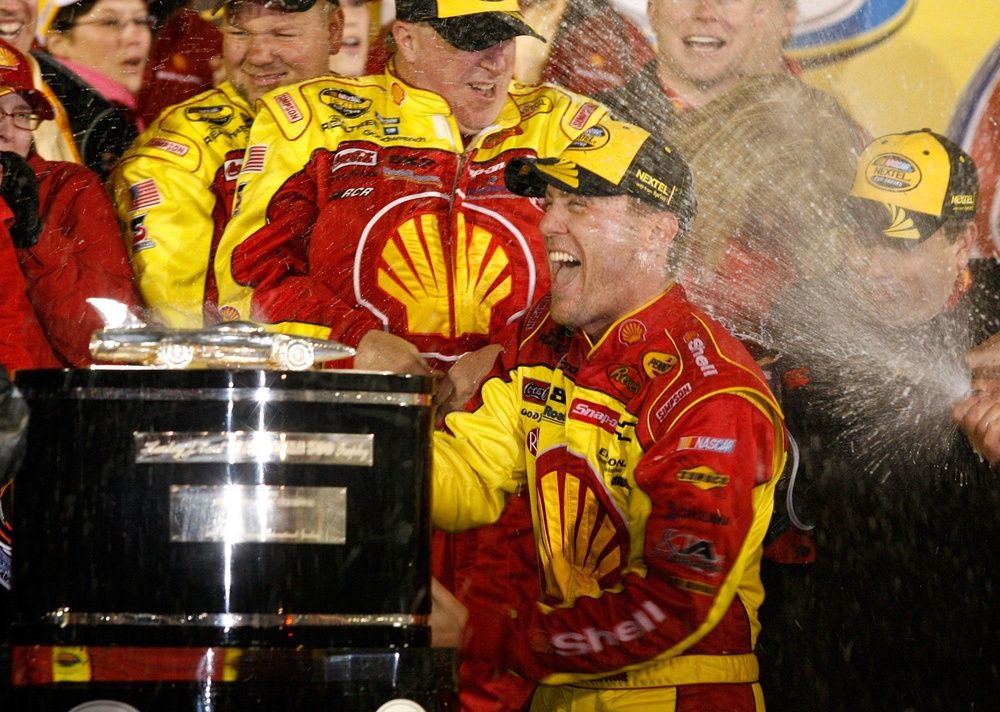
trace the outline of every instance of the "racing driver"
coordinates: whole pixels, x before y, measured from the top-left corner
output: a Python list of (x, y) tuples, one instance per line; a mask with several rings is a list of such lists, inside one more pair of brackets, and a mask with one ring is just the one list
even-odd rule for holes
[[(570, 147), (557, 159), (516, 158), (507, 169), (506, 182), (516, 193), (545, 197), (546, 212), (541, 224), (552, 274), (551, 295), (530, 310), (468, 411), (446, 415), (447, 430), (435, 432), (432, 513), (436, 526), (451, 531), (491, 522), (503, 509), (507, 494), (525, 488), (529, 494), (541, 594), (536, 600), (510, 599), (497, 606), (476, 598), (468, 609), (463, 656), (488, 660), (538, 682), (531, 710), (763, 711), (754, 646), (763, 594), (759, 574), (763, 538), (773, 506), (773, 492), (784, 463), (784, 429), (780, 410), (752, 358), (737, 340), (688, 301), (672, 274), (673, 241), (684, 237), (696, 209), (689, 165), (670, 147), (636, 126), (605, 120), (591, 131), (592, 143)], [(436, 622), (442, 628), (462, 626), (461, 610)], [(454, 611), (454, 602), (438, 592), (437, 608)]]

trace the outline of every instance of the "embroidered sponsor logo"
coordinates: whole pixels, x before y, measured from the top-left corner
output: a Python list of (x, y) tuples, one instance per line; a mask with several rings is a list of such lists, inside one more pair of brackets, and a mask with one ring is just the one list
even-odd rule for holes
[(527, 433), (526, 440), (526, 447), (529, 453), (533, 456), (537, 456), (539, 440), (539, 430), (537, 427), (532, 429)]
[(188, 107), (185, 111), (185, 116), (188, 120), (198, 122), (207, 122), (218, 126), (222, 126), (226, 124), (233, 118), (234, 114), (232, 107), (222, 106)]
[(624, 393), (634, 395), (638, 393), (641, 387), (640, 379), (641, 377), (637, 369), (627, 365), (621, 364), (607, 368), (607, 377)]
[(355, 187), (346, 189), (336, 196), (338, 198), (343, 198), (364, 197), (370, 195), (373, 191), (373, 187)]
[(724, 454), (732, 454), (737, 440), (733, 439), (704, 436), (682, 436), (679, 440), (677, 451), (690, 449), (713, 452)]
[(522, 396), (523, 400), (543, 405), (547, 402), (551, 385), (547, 382), (529, 378), (524, 381), (522, 388)]
[(691, 484), (705, 491), (716, 488), (727, 487), (730, 481), (730, 477), (726, 475), (719, 473), (706, 466), (701, 466), (691, 469), (679, 470), (675, 478), (680, 482)]
[(635, 319), (631, 319), (624, 322), (619, 326), (618, 335), (620, 342), (626, 345), (630, 345), (645, 339), (647, 331), (643, 322)]
[(652, 379), (666, 374), (671, 371), (678, 361), (678, 358), (674, 355), (656, 351), (651, 351), (643, 355), (642, 362), (643, 369), (648, 377)]
[(178, 142), (156, 137), (148, 141), (146, 146), (162, 150), (178, 156), (185, 156), (189, 151), (189, 147)]
[(714, 542), (699, 537), (692, 533), (672, 529), (668, 529), (664, 533), (660, 542), (653, 547), (654, 554), (667, 561), (712, 576), (717, 576), (722, 570), (725, 561), (725, 557), (717, 553)]
[(288, 122), (292, 123), (296, 123), (303, 120), (303, 115), (292, 96), (287, 91), (275, 96), (275, 101), (281, 110)]
[(238, 177), (243, 161), (242, 155), (241, 157), (226, 160), (223, 164), (223, 176), (226, 182), (234, 181)]
[(668, 581), (676, 587), (696, 593), (707, 595), (715, 595), (718, 589), (714, 586), (700, 582), (678, 577), (668, 577)]
[(670, 412), (687, 396), (691, 394), (693, 389), (690, 383), (685, 383), (667, 398), (667, 400), (653, 413), (657, 420), (662, 423)]
[(133, 212), (153, 207), (162, 203), (162, 198), (154, 179), (151, 178), (129, 186), (129, 192), (130, 198), (129, 211)]
[(156, 246), (149, 236), (144, 224), (146, 214), (133, 218), (130, 222), (130, 228), (132, 233), (133, 245), (133, 252), (139, 252)]
[(247, 148), (243, 161), (242, 170), (245, 173), (259, 173), (263, 172), (267, 150), (267, 145), (252, 145)]
[[(624, 469), (627, 465), (627, 458), (621, 457), (613, 457), (607, 448), (600, 448), (598, 452), (598, 459), (604, 468), (610, 472), (615, 472)], [(612, 484), (626, 487), (630, 487), (627, 482), (619, 482), (615, 480), (624, 479), (617, 475), (612, 478)]]
[(492, 165), (488, 165), (484, 168), (470, 168), (469, 175), (474, 178), (484, 175), (490, 175), (502, 171), (506, 165), (506, 161), (501, 161)]
[(730, 518), (716, 511), (714, 512), (692, 507), (686, 507), (677, 505), (674, 501), (668, 501), (666, 517), (669, 520), (676, 520), (676, 519), (696, 521), (708, 524), (724, 526), (730, 524)]
[(319, 97), (321, 101), (338, 113), (347, 118), (356, 118), (365, 113), (372, 104), (371, 100), (360, 97), (344, 90), (333, 88), (326, 88), (321, 91)]
[(441, 178), (432, 174), (421, 174), (411, 169), (397, 169), (383, 166), (382, 173), (385, 178), (392, 180), (404, 180), (425, 185), (429, 185), (442, 186)]
[(550, 113), (554, 106), (552, 100), (547, 96), (541, 96), (520, 105), (519, 109), (522, 121), (527, 119), (537, 114), (544, 113)]
[(571, 127), (578, 130), (583, 129), (591, 115), (592, 115), (597, 108), (596, 104), (588, 103), (579, 109), (569, 123)]
[(589, 626), (579, 631), (568, 631), (557, 633), (550, 638), (552, 648), (558, 655), (570, 656), (600, 653), (608, 647), (616, 647), (623, 643), (635, 640), (656, 629), (658, 624), (667, 620), (666, 614), (652, 601), (646, 600), (639, 604), (639, 608), (631, 612), (627, 618), (616, 623), (607, 631)]
[(515, 126), (498, 132), (483, 139), (481, 143), (482, 148), (488, 150), (495, 148), (508, 139), (523, 134), (523, 129), (519, 126)]
[(616, 411), (602, 405), (581, 399), (574, 399), (570, 408), (569, 414), (570, 420), (577, 420), (595, 425), (611, 433), (615, 433), (618, 425), (619, 415)]
[(546, 405), (540, 419), (559, 424), (563, 424), (566, 418), (565, 414), (555, 410), (550, 405)]
[(377, 152), (372, 150), (357, 148), (346, 148), (337, 152), (331, 159), (331, 173), (348, 166), (374, 166), (377, 164), (378, 156)]
[(714, 364), (705, 356), (706, 344), (698, 335), (693, 332), (688, 332), (684, 337), (688, 348), (694, 357), (695, 362), (704, 376), (710, 376), (717, 375), (718, 372)]
[(598, 125), (587, 129), (580, 134), (574, 141), (569, 144), (569, 148), (580, 150), (592, 150), (602, 147), (608, 143), (610, 139), (610, 134), (608, 130), (602, 126)]

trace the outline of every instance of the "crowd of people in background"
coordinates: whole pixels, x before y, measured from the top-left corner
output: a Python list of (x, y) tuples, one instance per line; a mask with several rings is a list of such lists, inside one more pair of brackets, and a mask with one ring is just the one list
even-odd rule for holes
[[(144, 0), (0, 0), (0, 364), (7, 370), (89, 366), (88, 340), (101, 323), (87, 297), (115, 298), (153, 324), (198, 329), (242, 319), (290, 333), (335, 339), (356, 349), (356, 357), (329, 366), (434, 375), (440, 431), (435, 440), (434, 644), (458, 647), (463, 709), (674, 709), (779, 710), (989, 709), (1000, 689), (1000, 631), (988, 622), (999, 568), (992, 550), (1000, 492), (993, 470), (1000, 456), (1000, 314), (1000, 273), (995, 260), (975, 258), (978, 181), (973, 159), (945, 136), (918, 126), (874, 138), (831, 96), (808, 85), (783, 50), (796, 21), (793, 0), (650, 0), (651, 34), (606, 0), (396, 0), (391, 11), (376, 0), (230, 0), (150, 5)], [(917, 370), (973, 372), (971, 390), (945, 394), (912, 377)], [(931, 431), (936, 447), (909, 441)]]

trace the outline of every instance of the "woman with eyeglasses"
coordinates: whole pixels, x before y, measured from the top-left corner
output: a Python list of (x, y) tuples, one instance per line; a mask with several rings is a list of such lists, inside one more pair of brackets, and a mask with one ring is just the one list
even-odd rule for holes
[(104, 325), (99, 315), (85, 300), (90, 297), (109, 297), (138, 310), (140, 303), (132, 283), (132, 275), (116, 215), (101, 182), (94, 172), (76, 163), (44, 160), (34, 149), (32, 131), (54, 116), (50, 102), (34, 85), (31, 69), (21, 53), (0, 39), (0, 364), (8, 371), (26, 368), (83, 367), (90, 365), (89, 340), (92, 333)]
[(137, 111), (136, 96), (139, 90), (151, 45), (154, 21), (144, 0), (80, 0), (63, 6), (56, 12), (45, 36), (47, 55), (38, 56), (43, 77), (67, 110), (77, 144), (85, 164), (106, 178), (115, 162), (144, 127)]

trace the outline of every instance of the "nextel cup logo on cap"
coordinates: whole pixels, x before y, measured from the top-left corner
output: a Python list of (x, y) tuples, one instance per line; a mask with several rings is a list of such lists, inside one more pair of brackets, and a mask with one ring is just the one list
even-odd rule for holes
[(920, 169), (909, 159), (896, 153), (885, 153), (877, 156), (868, 164), (866, 171), (866, 178), (875, 188), (896, 192), (903, 192), (911, 190), (919, 184), (922, 177)]

